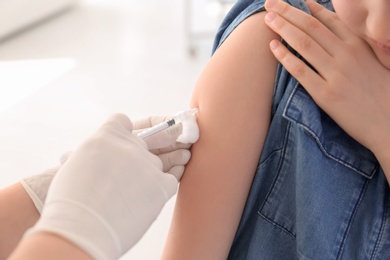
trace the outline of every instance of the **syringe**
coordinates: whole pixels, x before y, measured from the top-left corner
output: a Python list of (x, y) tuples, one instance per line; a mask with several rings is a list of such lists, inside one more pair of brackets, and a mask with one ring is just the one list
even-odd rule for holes
[(158, 124), (138, 134), (138, 137), (144, 139), (148, 137), (166, 129), (170, 127), (180, 123), (195, 115), (198, 111), (197, 107), (189, 110), (181, 112), (176, 115), (171, 119), (164, 122)]

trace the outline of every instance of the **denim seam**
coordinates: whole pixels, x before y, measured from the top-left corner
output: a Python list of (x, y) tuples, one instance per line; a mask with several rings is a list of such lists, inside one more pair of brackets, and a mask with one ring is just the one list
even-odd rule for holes
[(380, 231), (378, 235), (378, 237), (375, 244), (373, 251), (370, 258), (371, 260), (375, 259), (375, 258), (377, 254), (380, 242), (382, 239), (384, 232), (385, 227), (386, 217), (388, 210), (387, 204), (387, 200), (385, 199), (383, 203), (385, 204), (383, 206), (384, 210), (382, 216), (381, 226)]
[(281, 150), (283, 150), (281, 157), (278, 164), (278, 168), (276, 177), (275, 177), (270, 189), (267, 194), (264, 200), (264, 201), (257, 212), (260, 217), (261, 217), (289, 235), (295, 238), (296, 238), (295, 234), (294, 234), (286, 228), (275, 222), (261, 213), (262, 208), (263, 210), (264, 205), (268, 200), (279, 178), (280, 173), (283, 163), (286, 151), (288, 139), (289, 133), (290, 135), (291, 122), (288, 123), (288, 124), (286, 133), (284, 137), (283, 146)]
[(343, 250), (344, 250), (346, 240), (349, 233), (350, 227), (351, 229), (351, 224), (356, 215), (357, 211), (358, 208), (363, 199), (363, 197), (366, 191), (368, 186), (369, 180), (366, 180), (362, 189), (359, 196), (358, 200), (355, 205), (352, 211), (352, 214), (349, 219), (347, 228), (346, 229), (344, 232), (344, 234), (340, 244), (340, 246), (336, 259), (341, 259)]
[(283, 150), (283, 146), (282, 148), (274, 149), (271, 153), (270, 152), (268, 156), (263, 159), (260, 158), (259, 165), (259, 167), (255, 170), (258, 170), (260, 166), (264, 164), (265, 162), (266, 164), (266, 161), (276, 153), (282, 150)]
[(259, 216), (263, 218), (265, 220), (270, 223), (274, 226), (275, 226), (286, 233), (291, 236), (295, 239), (296, 239), (296, 236), (291, 232), (287, 229), (281, 225), (277, 223), (276, 223), (272, 220), (264, 215), (259, 211), (258, 212)]
[[(336, 157), (328, 152), (322, 144), (322, 143), (319, 138), (311, 129), (300, 123), (297, 123), (315, 139), (317, 144), (327, 157), (337, 162), (354, 171), (360, 174), (366, 178), (371, 179), (372, 177), (372, 175), (368, 175), (368, 174), (355, 167), (349, 163), (341, 159)], [(372, 172), (378, 171), (377, 170), (378, 166), (376, 165)]]
[[(328, 152), (322, 144), (318, 135), (310, 128), (291, 117), (287, 115), (287, 112), (289, 105), (287, 105), (284, 109), (283, 113), (283, 117), (284, 117), (294, 122), (301, 127), (312, 136), (323, 153), (329, 158), (337, 162), (354, 171), (369, 179), (373, 178), (372, 177), (359, 169), (355, 167), (349, 163), (334, 156)], [(296, 92), (297, 92), (299, 84), (297, 84), (297, 85), (289, 97), (287, 103), (288, 104), (290, 104), (291, 100)], [(373, 172), (377, 171), (378, 166), (377, 164), (373, 170)]]

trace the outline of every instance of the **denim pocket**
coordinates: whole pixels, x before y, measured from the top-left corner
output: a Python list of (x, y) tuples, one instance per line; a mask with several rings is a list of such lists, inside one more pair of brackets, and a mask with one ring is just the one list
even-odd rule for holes
[(307, 92), (299, 84), (291, 94), (283, 114), (284, 117), (292, 122), (297, 124), (304, 129), (307, 133), (313, 137), (325, 156), (340, 163), (349, 168), (366, 177), (371, 179), (378, 166), (377, 160), (371, 152), (352, 138), (345, 132), (324, 112), (317, 106)]
[(378, 170), (379, 166), (373, 154), (350, 137), (328, 116), (317, 106), (305, 90), (297, 84), (285, 103), (277, 116), (282, 117), (288, 122), (284, 135), (283, 147), (278, 153), (272, 154), (258, 166), (262, 174), (273, 174), (273, 182), (258, 211), (259, 215), (273, 225), (296, 239), (298, 253), (303, 252), (308, 259), (322, 259), (317, 256), (323, 254), (328, 257), (335, 254), (341, 250), (345, 238), (357, 209), (363, 197), (368, 182)]

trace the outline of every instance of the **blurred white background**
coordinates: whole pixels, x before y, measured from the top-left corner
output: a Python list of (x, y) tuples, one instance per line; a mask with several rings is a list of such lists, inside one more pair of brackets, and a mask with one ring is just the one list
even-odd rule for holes
[[(133, 120), (153, 115), (171, 115), (188, 108), (192, 89), (198, 76), (209, 58), (214, 34), (226, 9), (218, 1), (206, 0), (80, 0), (77, 5), (35, 25), (11, 35), (6, 30), (15, 18), (16, 29), (30, 13), (44, 7), (55, 0), (2, 0), (0, 4), (0, 113), (0, 188), (17, 181), (24, 176), (38, 173), (57, 164), (61, 154), (75, 148), (77, 144), (92, 133), (111, 113), (118, 112), (126, 113)], [(174, 197), (168, 203), (160, 216), (143, 238), (123, 259), (159, 259), (167, 232), (174, 203)]]

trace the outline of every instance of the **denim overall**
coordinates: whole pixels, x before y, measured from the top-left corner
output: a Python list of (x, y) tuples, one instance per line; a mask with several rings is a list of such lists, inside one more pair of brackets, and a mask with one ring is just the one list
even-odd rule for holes
[[(385, 178), (383, 171), (372, 153), (349, 136), (323, 111), (318, 107), (300, 84), (279, 64), (276, 77), (272, 108), (272, 119), (269, 131), (239, 226), (229, 254), (229, 259), (262, 259), (269, 260), (298, 259), (325, 260), (336, 259), (390, 259), (390, 190)], [(242, 21), (257, 12), (264, 11), (264, 0), (243, 0), (237, 2), (223, 22), (215, 38), (214, 51)], [(304, 11), (309, 12), (304, 0), (287, 0), (288, 3)], [(329, 9), (333, 8), (329, 0), (319, 1)]]

